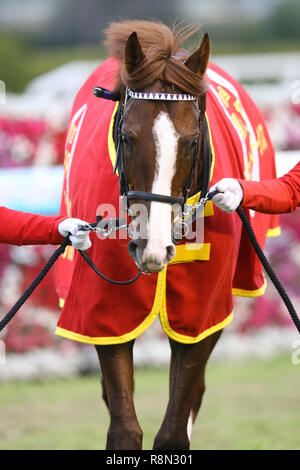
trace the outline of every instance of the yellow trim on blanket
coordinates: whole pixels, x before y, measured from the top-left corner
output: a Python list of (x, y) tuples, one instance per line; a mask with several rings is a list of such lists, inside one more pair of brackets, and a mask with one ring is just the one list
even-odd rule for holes
[(163, 285), (161, 288), (157, 288), (151, 312), (148, 315), (140, 325), (136, 328), (130, 332), (120, 336), (110, 337), (92, 337), (80, 334), (58, 327), (56, 328), (55, 333), (56, 335), (80, 342), (91, 344), (100, 345), (106, 345), (119, 344), (127, 342), (132, 340), (136, 338), (144, 332), (153, 322), (159, 313), (162, 300), (162, 293)]
[(204, 210), (200, 216), (201, 217), (205, 217), (214, 215), (214, 208), (213, 203), (210, 199), (210, 201), (207, 201), (205, 205)]
[(176, 246), (176, 253), (173, 259), (169, 263), (169, 265), (175, 264), (179, 263), (190, 262), (197, 260), (210, 260), (210, 251), (211, 243), (205, 243), (201, 244), (197, 243), (187, 243), (185, 244)]
[(194, 344), (204, 339), (210, 335), (222, 329), (228, 325), (232, 321), (233, 317), (233, 311), (221, 322), (216, 324), (200, 333), (197, 337), (194, 337), (181, 334), (173, 330), (170, 325), (168, 318), (166, 303), (166, 275), (167, 269), (165, 269), (160, 273), (159, 273), (157, 286), (160, 291), (163, 295), (160, 312), (159, 314), (162, 327), (165, 332), (168, 336), (170, 338), (181, 343), (188, 344)]
[(167, 314), (163, 317), (165, 322), (162, 326), (167, 335), (172, 339), (178, 342), (186, 344), (194, 344), (199, 342), (218, 331), (226, 327), (233, 319), (233, 312), (231, 312), (223, 321), (205, 330), (196, 337), (192, 337), (183, 335), (178, 333), (171, 329), (168, 321)]
[[(213, 203), (210, 199), (209, 201), (207, 201), (205, 205), (204, 210), (200, 215), (200, 217), (205, 217), (214, 215), (214, 208)], [(193, 205), (199, 201), (201, 192), (198, 192), (198, 193), (191, 197), (192, 198), (187, 199), (187, 204), (192, 205)]]
[(157, 316), (157, 314), (151, 312), (141, 324), (137, 328), (130, 332), (126, 334), (120, 336), (110, 337), (92, 337), (76, 333), (56, 326), (55, 334), (72, 340), (89, 344), (102, 345), (108, 345), (119, 344), (123, 343), (128, 342), (136, 338), (144, 332), (153, 322)]
[(62, 308), (64, 307), (65, 299), (61, 298), (59, 298), (59, 307)]
[(209, 139), (210, 143), (212, 157), (211, 168), (210, 181), (211, 181), (213, 174), (215, 162), (215, 152), (213, 144), (211, 130), (209, 120), (206, 112), (205, 114), (208, 126), (209, 135)]
[[(104, 345), (121, 344), (133, 340), (143, 333), (153, 322), (158, 315), (164, 310), (164, 306), (166, 303), (166, 294), (165, 279), (166, 267), (158, 276), (158, 277), (154, 301), (152, 309), (150, 313), (140, 325), (132, 331), (121, 336), (109, 337), (92, 337), (73, 332), (69, 330), (60, 327), (56, 327), (55, 334), (66, 338), (72, 340), (89, 344)], [(178, 245), (176, 248), (176, 254), (174, 258), (169, 264), (172, 264), (197, 260), (205, 260), (209, 259), (210, 249), (210, 244), (187, 244), (185, 245)], [(193, 338), (188, 341), (189, 337), (183, 337), (182, 342), (196, 342), (202, 339), (201, 334), (198, 340)], [(60, 297), (59, 302), (60, 307), (63, 307), (65, 300)], [(203, 334), (203, 338), (213, 333)]]
[(265, 278), (264, 283), (259, 289), (253, 290), (247, 290), (235, 288), (232, 289), (232, 294), (235, 296), (248, 297), (255, 298), (253, 297), (258, 297), (264, 295), (267, 286), (267, 282)]
[(276, 237), (280, 235), (281, 235), (281, 228), (280, 226), (276, 226), (278, 227), (268, 229), (266, 236), (267, 237)]
[[(115, 116), (119, 106), (119, 103), (117, 102), (114, 108), (111, 119), (109, 127), (108, 136), (108, 148), (109, 154), (113, 168), (115, 167), (116, 159), (116, 151), (114, 142), (113, 137), (113, 129)], [(115, 174), (118, 174), (117, 170)]]

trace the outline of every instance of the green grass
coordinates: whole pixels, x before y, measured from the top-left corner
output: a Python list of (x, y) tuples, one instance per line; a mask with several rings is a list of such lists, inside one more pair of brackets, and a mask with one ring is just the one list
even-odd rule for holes
[[(243, 363), (211, 363), (207, 369), (207, 389), (202, 407), (193, 429), (191, 449), (299, 449), (300, 402), (299, 385), (300, 366), (293, 365), (288, 355), (270, 360), (254, 360)], [(0, 385), (0, 449), (101, 449), (105, 448), (106, 432), (109, 421), (108, 415), (102, 399), (99, 376), (89, 376), (80, 378), (39, 382), (15, 382)], [(135, 403), (140, 423), (144, 431), (144, 449), (151, 449), (153, 440), (162, 420), (168, 397), (168, 371), (164, 369), (149, 369), (136, 369)]]

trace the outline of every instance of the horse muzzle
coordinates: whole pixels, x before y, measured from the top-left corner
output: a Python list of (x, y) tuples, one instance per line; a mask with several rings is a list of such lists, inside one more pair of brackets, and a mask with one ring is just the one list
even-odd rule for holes
[(176, 250), (175, 245), (171, 244), (167, 246), (158, 245), (154, 247), (148, 247), (147, 240), (137, 239), (129, 242), (128, 247), (128, 251), (130, 255), (133, 259), (139, 268), (144, 272), (158, 272), (162, 271), (169, 262), (175, 256)]

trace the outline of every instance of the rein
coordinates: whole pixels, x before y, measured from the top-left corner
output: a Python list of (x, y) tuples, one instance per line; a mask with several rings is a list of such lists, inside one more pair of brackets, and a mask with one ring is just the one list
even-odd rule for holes
[[(127, 209), (129, 213), (128, 199), (138, 199), (156, 201), (171, 204), (178, 203), (184, 205), (188, 196), (194, 176), (199, 151), (199, 138), (196, 147), (190, 175), (183, 191), (183, 197), (176, 197), (156, 194), (139, 191), (129, 191), (124, 168), (123, 148), (121, 132), (125, 105), (128, 99), (148, 99), (170, 101), (193, 101), (197, 99), (191, 95), (177, 94), (141, 93), (127, 89), (125, 103), (121, 105), (118, 121), (117, 150), (117, 155), (114, 173), (118, 170), (121, 196), (127, 199)], [(286, 306), (289, 313), (299, 333), (300, 333), (300, 320), (287, 294), (265, 256), (254, 234), (251, 224), (242, 208), (238, 207), (237, 212), (248, 235), (253, 247), (263, 266)], [(188, 223), (192, 223), (201, 213), (207, 201), (213, 198), (217, 191), (209, 192), (211, 157), (206, 118), (204, 121), (204, 127), (202, 137), (202, 147), (203, 163), (201, 187), (201, 200), (183, 212), (183, 217), (189, 217)], [(15, 304), (0, 322), (0, 330), (1, 332), (41, 282), (70, 242), (68, 235), (59, 247), (53, 254), (38, 275)], [(102, 236), (107, 236), (114, 232), (123, 228), (129, 229), (126, 219), (103, 219), (99, 215), (96, 222), (78, 227), (82, 230), (99, 232)], [(85, 251), (78, 250), (80, 254), (97, 275), (109, 282), (119, 285), (129, 285), (136, 281), (142, 273), (140, 269), (136, 276), (128, 281), (117, 281), (109, 278), (99, 271), (89, 256)], [(95, 96), (114, 101), (120, 101), (120, 94), (96, 86), (93, 91)], [(181, 219), (174, 231), (173, 240), (175, 244), (184, 236), (182, 232), (186, 223)], [(201, 129), (199, 120), (199, 137)]]

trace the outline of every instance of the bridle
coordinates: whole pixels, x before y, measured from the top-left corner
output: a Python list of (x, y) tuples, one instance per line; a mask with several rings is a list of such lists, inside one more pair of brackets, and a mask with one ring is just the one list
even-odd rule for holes
[(196, 165), (198, 158), (198, 147), (200, 132), (200, 125), (199, 128), (199, 135), (196, 141), (197, 142), (194, 154), (190, 175), (183, 191), (183, 197), (170, 196), (141, 191), (130, 191), (126, 175), (124, 159), (124, 152), (122, 130), (123, 118), (129, 100), (154, 100), (158, 102), (165, 101), (196, 101), (198, 110), (199, 110), (197, 98), (190, 95), (182, 94), (176, 94), (178, 95), (167, 93), (135, 92), (128, 88), (126, 90), (124, 103), (120, 105), (120, 112), (118, 116), (118, 126), (116, 152), (116, 162), (114, 172), (118, 171), (120, 187), (120, 192), (121, 198), (127, 200), (127, 209), (129, 209), (129, 201), (133, 199), (139, 199), (149, 201), (153, 201), (170, 204), (179, 204), (183, 206), (185, 202), (191, 186)]
[[(183, 207), (187, 200), (194, 179), (196, 166), (199, 159), (199, 143), (201, 135), (201, 113), (197, 98), (189, 94), (153, 93), (155, 92), (137, 92), (127, 88), (125, 95), (124, 103), (120, 105), (119, 111), (116, 118), (117, 131), (116, 140), (116, 161), (114, 169), (114, 173), (118, 172), (121, 198), (126, 200), (127, 209), (129, 209), (129, 201), (133, 199), (138, 199), (159, 202), (173, 205), (178, 204)], [(124, 114), (129, 100), (150, 100), (160, 102), (164, 102), (195, 101), (199, 116), (199, 122), (198, 135), (195, 141), (195, 146), (190, 174), (182, 192), (183, 196), (170, 196), (142, 191), (136, 191), (130, 190), (126, 175), (124, 157), (124, 153), (122, 127)], [(208, 186), (207, 181), (207, 175), (206, 173), (204, 186)], [(200, 186), (203, 187), (203, 180)]]
[[(198, 98), (192, 95), (184, 93), (136, 92), (127, 87), (124, 102), (120, 103), (115, 122), (115, 134), (116, 158), (114, 169), (114, 173), (117, 173), (119, 178), (119, 185), (123, 208), (130, 214), (130, 200), (140, 200), (160, 202), (173, 205), (178, 203), (182, 209), (182, 218), (188, 217), (190, 225), (199, 215), (202, 211), (206, 201), (205, 197), (208, 192), (210, 180), (211, 156), (211, 151), (208, 133), (208, 126), (205, 114), (205, 109), (199, 109)], [(195, 142), (195, 146), (190, 173), (188, 178), (182, 191), (182, 196), (170, 196), (142, 191), (136, 191), (130, 190), (126, 174), (124, 158), (124, 151), (122, 129), (124, 114), (129, 100), (150, 100), (160, 102), (164, 102), (195, 101), (199, 116), (198, 136)], [(191, 206), (186, 203), (190, 193), (192, 184), (194, 180), (196, 167), (199, 160), (199, 152), (201, 135), (202, 133), (202, 176), (200, 182), (198, 182), (195, 194), (201, 191), (201, 197), (200, 201)], [(100, 87), (94, 87), (94, 95), (98, 97), (115, 101), (120, 101), (120, 95)], [(181, 220), (174, 226), (173, 240), (175, 243), (181, 239), (185, 230), (182, 230), (186, 223)], [(202, 112), (204, 113), (203, 124), (203, 130), (201, 123)]]

